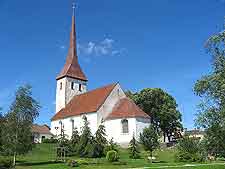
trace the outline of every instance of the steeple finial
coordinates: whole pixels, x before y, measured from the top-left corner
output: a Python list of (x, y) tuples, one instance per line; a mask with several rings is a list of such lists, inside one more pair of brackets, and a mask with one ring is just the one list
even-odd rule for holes
[(72, 12), (73, 10), (72, 16), (75, 16), (75, 12), (76, 4), (74, 1), (72, 4)]

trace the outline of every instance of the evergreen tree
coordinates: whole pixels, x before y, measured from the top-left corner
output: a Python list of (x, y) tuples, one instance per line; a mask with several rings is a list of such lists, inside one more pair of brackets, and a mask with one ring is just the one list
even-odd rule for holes
[(73, 131), (72, 136), (70, 142), (70, 149), (74, 155), (75, 154), (77, 153), (78, 146), (80, 139), (79, 133), (76, 127)]
[(107, 143), (105, 126), (104, 127), (103, 121), (102, 121), (98, 128), (97, 132), (96, 130), (95, 139), (96, 143), (95, 145), (95, 149), (97, 150), (94, 150), (98, 153), (97, 154), (96, 153), (97, 157), (102, 157), (104, 154), (104, 148), (106, 147)]
[(137, 139), (136, 141), (135, 137), (133, 133), (133, 137), (131, 141), (130, 142), (128, 150), (129, 149), (130, 158), (135, 159), (136, 159), (140, 158), (140, 154)]
[(143, 145), (145, 149), (145, 150), (150, 152), (151, 162), (152, 162), (153, 151), (157, 148), (158, 148), (159, 145), (158, 134), (156, 130), (153, 126), (154, 125), (150, 125), (149, 127), (144, 129), (142, 134), (140, 134), (140, 140)]
[(31, 86), (27, 85), (26, 85), (19, 88), (16, 93), (16, 97), (10, 108), (10, 111), (6, 114), (5, 118), (3, 134), (4, 135), (3, 144), (3, 151), (8, 155), (12, 155), (14, 158), (14, 165), (15, 167), (16, 157), (17, 155), (24, 154), (31, 150), (32, 148), (32, 130), (31, 132), (33, 122), (38, 116), (40, 107), (38, 102), (32, 97)]
[(78, 152), (81, 157), (84, 157), (89, 155), (91, 150), (90, 151), (92, 144), (93, 146), (93, 138), (90, 127), (89, 128), (89, 123), (86, 116), (83, 116), (84, 126), (82, 128), (80, 139), (80, 141), (78, 147)]

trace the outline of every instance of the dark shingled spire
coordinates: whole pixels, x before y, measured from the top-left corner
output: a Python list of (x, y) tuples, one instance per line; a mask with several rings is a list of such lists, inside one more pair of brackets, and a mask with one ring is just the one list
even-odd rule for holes
[(72, 24), (72, 28), (70, 36), (70, 45), (67, 57), (66, 62), (61, 72), (57, 77), (56, 80), (58, 80), (65, 77), (69, 77), (81, 80), (87, 81), (87, 79), (80, 66), (78, 62), (77, 52), (76, 37), (75, 20), (75, 4), (73, 4), (73, 9)]

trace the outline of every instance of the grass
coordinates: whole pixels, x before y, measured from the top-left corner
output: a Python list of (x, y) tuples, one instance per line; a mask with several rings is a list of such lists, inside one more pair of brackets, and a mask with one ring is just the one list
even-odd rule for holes
[[(157, 159), (156, 163), (150, 164), (146, 159), (147, 155), (146, 152), (142, 151), (141, 154), (142, 158), (140, 159), (134, 160), (129, 158), (128, 151), (125, 149), (120, 149), (120, 162), (118, 163), (114, 163), (114, 164), (107, 162), (106, 158), (96, 159), (84, 159), (90, 163), (89, 165), (82, 165), (77, 168), (84, 169), (112, 169), (135, 168), (148, 167), (171, 166), (181, 166), (179, 167), (170, 167), (170, 169), (192, 169), (193, 167), (193, 166), (189, 166), (183, 167), (184, 163), (176, 163), (174, 160), (174, 156), (175, 150), (171, 149), (167, 149), (162, 151), (157, 151), (153, 154)], [(71, 169), (66, 164), (62, 163), (56, 163), (54, 162), (55, 158), (55, 148), (53, 144), (40, 144), (42, 145), (38, 145), (33, 149), (34, 150), (25, 156), (18, 157), (18, 161), (16, 169)], [(194, 167), (195, 169), (224, 169), (225, 165), (218, 165), (214, 164), (216, 165)], [(79, 158), (75, 157), (70, 157), (70, 159), (74, 159), (76, 160)], [(123, 164), (126, 163), (126, 165)]]

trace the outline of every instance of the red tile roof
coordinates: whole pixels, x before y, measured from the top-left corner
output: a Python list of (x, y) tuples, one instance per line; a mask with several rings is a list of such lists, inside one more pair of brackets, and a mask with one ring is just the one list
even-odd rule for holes
[(72, 19), (72, 28), (70, 36), (70, 46), (68, 54), (65, 65), (64, 66), (60, 74), (58, 75), (56, 79), (58, 80), (64, 77), (69, 77), (81, 80), (87, 81), (87, 79), (80, 66), (78, 62), (77, 51), (76, 42), (76, 38), (75, 21), (75, 16), (73, 16)]
[(101, 106), (104, 103), (108, 96), (115, 87), (118, 84), (112, 84), (107, 86), (90, 91), (80, 95), (75, 96), (66, 106), (66, 107), (58, 112), (51, 120), (53, 121), (66, 118), (68, 117), (75, 116), (87, 113), (96, 112)]
[(51, 131), (50, 133), (50, 128), (46, 125), (42, 125), (42, 126), (35, 124), (32, 126), (32, 133), (47, 134), (52, 135)]
[(150, 116), (148, 115), (137, 106), (133, 101), (128, 98), (124, 98), (119, 101), (118, 102), (114, 107), (112, 112), (107, 118), (107, 120), (111, 119), (120, 118), (130, 118), (135, 117), (150, 118)]

